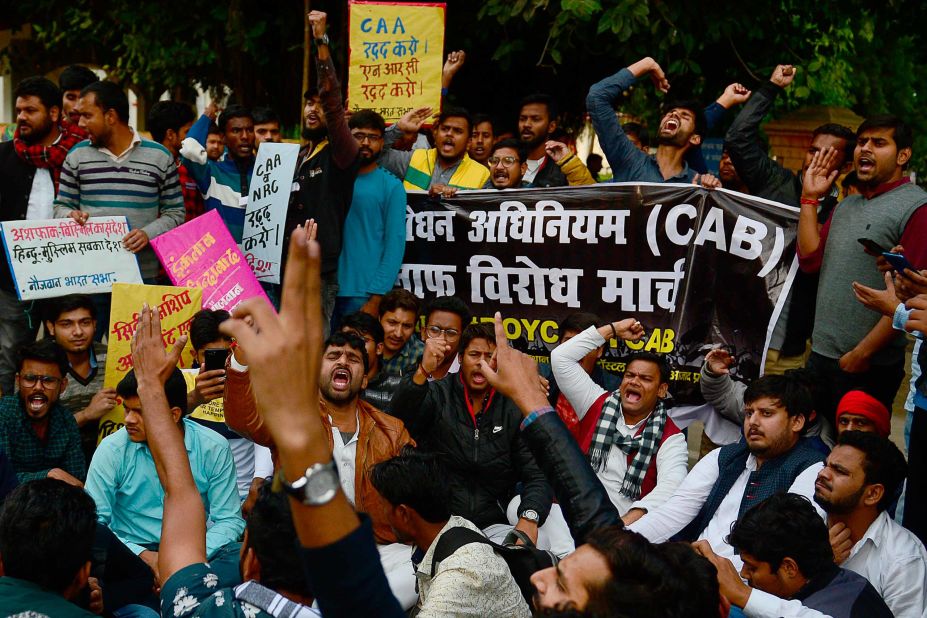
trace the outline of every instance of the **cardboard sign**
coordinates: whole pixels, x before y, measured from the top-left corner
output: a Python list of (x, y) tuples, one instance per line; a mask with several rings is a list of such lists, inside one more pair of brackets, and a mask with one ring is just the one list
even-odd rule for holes
[(445, 3), (402, 3), (349, 1), (349, 43), (348, 102), (352, 110), (372, 109), (384, 117), (387, 123), (394, 122), (411, 109), (428, 106), (438, 111), (441, 105), (441, 78), (443, 63)]
[(269, 301), (217, 211), (213, 210), (151, 240), (151, 245), (171, 281), (175, 285), (202, 290), (203, 307), (214, 310), (223, 309), (230, 311), (244, 300), (257, 296)]
[[(104, 382), (104, 386), (114, 388), (132, 367), (131, 342), (136, 330), (140, 311), (144, 303), (158, 310), (162, 333), (162, 341), (169, 350), (182, 335), (188, 335), (193, 317), (202, 307), (202, 290), (167, 286), (142, 285), (117, 283), (113, 285)], [(98, 441), (124, 426), (124, 409), (120, 403), (99, 420)], [(194, 359), (193, 347), (188, 340), (181, 356), (180, 367), (191, 367)]]
[(9, 221), (1, 223), (3, 240), (18, 297), (21, 301), (61, 296), (78, 293), (108, 293), (115, 282), (143, 283), (136, 257), (123, 247), (122, 240), (130, 229), (125, 216), (92, 217), (83, 226), (72, 219), (33, 220), (29, 221)]
[(298, 144), (266, 143), (259, 145), (254, 171), (250, 183), (248, 204), (246, 209), (241, 248), (257, 279), (265, 282), (280, 283), (282, 250), (284, 242), (284, 226), (299, 149)]

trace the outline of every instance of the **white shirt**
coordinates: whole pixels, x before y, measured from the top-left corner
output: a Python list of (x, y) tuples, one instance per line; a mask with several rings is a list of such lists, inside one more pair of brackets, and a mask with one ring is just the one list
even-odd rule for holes
[(119, 163), (127, 159), (132, 150), (140, 143), (141, 139), (134, 127), (129, 127), (132, 132), (132, 140), (130, 144), (123, 152), (118, 154), (114, 153), (105, 147), (100, 147), (99, 150), (113, 160), (114, 162)]
[(849, 556), (841, 566), (867, 578), (897, 618), (927, 618), (927, 553), (921, 541), (911, 532), (894, 522), (884, 510), (868, 528), (864, 536), (852, 548)]
[(526, 162), (527, 166), (526, 173), (523, 175), (522, 180), (527, 183), (533, 182), (542, 165), (547, 157), (545, 156), (538, 159), (528, 159)]
[(356, 412), (356, 431), (351, 439), (345, 444), (338, 428), (332, 424), (333, 444), (333, 459), (337, 467), (342, 489), (352, 506), (355, 504), (355, 479), (356, 457), (359, 429), (359, 419)]
[(54, 218), (54, 204), (55, 194), (54, 185), (49, 169), (37, 167), (33, 181), (27, 205), (26, 220), (41, 220)]
[[(706, 501), (720, 474), (718, 460), (720, 449), (715, 449), (696, 464), (668, 501), (629, 526), (630, 530), (641, 534), (653, 543), (666, 541), (693, 521)], [(719, 506), (698, 538), (708, 540), (716, 554), (731, 560), (737, 570), (742, 568), (742, 559), (726, 541), (732, 524), (737, 518), (750, 473), (756, 470), (756, 459), (751, 453), (747, 460), (745, 468)], [(811, 500), (814, 494), (814, 481), (824, 464), (819, 462), (810, 466), (800, 473), (788, 491), (805, 497)], [(824, 515), (816, 503), (812, 502), (823, 519)]]
[[(618, 447), (610, 447), (604, 470), (596, 473), (621, 516), (633, 508), (641, 508), (649, 511), (658, 507), (669, 498), (687, 475), (688, 451), (685, 436), (680, 433), (668, 438), (660, 447), (656, 454), (657, 484), (649, 494), (635, 501), (620, 492), (627, 470), (627, 455)], [(579, 364), (580, 360), (590, 352), (606, 343), (594, 325), (556, 348), (551, 355), (551, 367), (560, 390), (577, 413), (580, 419), (584, 418), (593, 404), (607, 391), (593, 381)], [(619, 415), (616, 430), (623, 436), (634, 436), (650, 416), (633, 425), (626, 425), (623, 415)]]
[(752, 589), (750, 596), (743, 609), (744, 614), (749, 618), (830, 618), (830, 616), (819, 611), (805, 606), (798, 600), (786, 600), (757, 589)]

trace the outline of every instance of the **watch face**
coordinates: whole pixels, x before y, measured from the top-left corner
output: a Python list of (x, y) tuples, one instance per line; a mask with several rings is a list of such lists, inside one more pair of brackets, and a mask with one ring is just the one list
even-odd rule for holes
[(530, 521), (537, 522), (539, 521), (539, 516), (537, 512), (533, 510), (529, 509), (522, 513), (522, 518)]
[(330, 469), (325, 469), (317, 471), (309, 477), (308, 477), (304, 495), (306, 504), (317, 505), (324, 504), (330, 501), (335, 495), (340, 485), (337, 473)]

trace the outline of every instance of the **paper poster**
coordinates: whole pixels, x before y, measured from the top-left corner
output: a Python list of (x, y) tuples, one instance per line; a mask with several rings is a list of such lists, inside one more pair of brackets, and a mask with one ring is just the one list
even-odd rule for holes
[(264, 142), (259, 147), (254, 170), (250, 183), (249, 196), (245, 217), (241, 247), (245, 258), (259, 281), (280, 284), (282, 250), (284, 242), (284, 226), (299, 149), (298, 144)]
[(151, 240), (151, 245), (173, 284), (184, 287), (202, 289), (202, 307), (215, 310), (222, 309), (229, 311), (245, 300), (252, 297), (261, 297), (269, 301), (217, 211), (212, 210)]
[(436, 110), (441, 108), (441, 78), (443, 63), (445, 3), (398, 3), (357, 1), (349, 3), (349, 55), (348, 104), (352, 110), (372, 109), (383, 116), (388, 123), (394, 122), (411, 109), (428, 106)]
[[(136, 330), (140, 311), (144, 303), (157, 309), (161, 323), (162, 341), (169, 350), (182, 335), (188, 335), (193, 317), (202, 307), (202, 289), (117, 283), (113, 285), (104, 382), (104, 386), (115, 388), (121, 379), (132, 369), (131, 342)], [(98, 441), (124, 426), (124, 411), (120, 403), (99, 420)], [(182, 353), (179, 367), (184, 368), (191, 367), (195, 358), (189, 340)]]
[(122, 239), (130, 230), (125, 216), (92, 217), (83, 226), (70, 218), (62, 219), (19, 221), (7, 221), (0, 224), (7, 258), (11, 268), (17, 293), (21, 300), (41, 299), (79, 293), (108, 293), (115, 282), (143, 283), (135, 255), (123, 248)]

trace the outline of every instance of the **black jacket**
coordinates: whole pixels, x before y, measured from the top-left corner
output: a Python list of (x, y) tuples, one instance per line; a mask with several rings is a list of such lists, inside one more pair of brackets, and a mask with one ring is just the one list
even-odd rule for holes
[[(25, 162), (16, 154), (12, 140), (0, 144), (0, 221), (25, 220), (33, 182), (36, 172), (36, 167)], [(15, 293), (12, 277), (8, 263), (5, 258), (0, 265), (0, 289)]]
[(530, 185), (532, 187), (553, 187), (568, 186), (569, 182), (559, 166), (547, 155), (544, 160), (543, 165), (534, 178)]
[(498, 523), (507, 523), (506, 507), (516, 492), (516, 484), (522, 483), (519, 517), (527, 509), (534, 509), (540, 516), (540, 523), (544, 523), (552, 505), (552, 490), (521, 437), (520, 426), (523, 416), (511, 400), (496, 392), (487, 409), (477, 416), (476, 428), (467, 408), (463, 384), (459, 374), (450, 374), (443, 379), (419, 385), (412, 381), (414, 373), (403, 378), (393, 398), (391, 414), (402, 420), (410, 434), (422, 449), (440, 454), (450, 474), (451, 500), (451, 513), (464, 517), (481, 528)]

